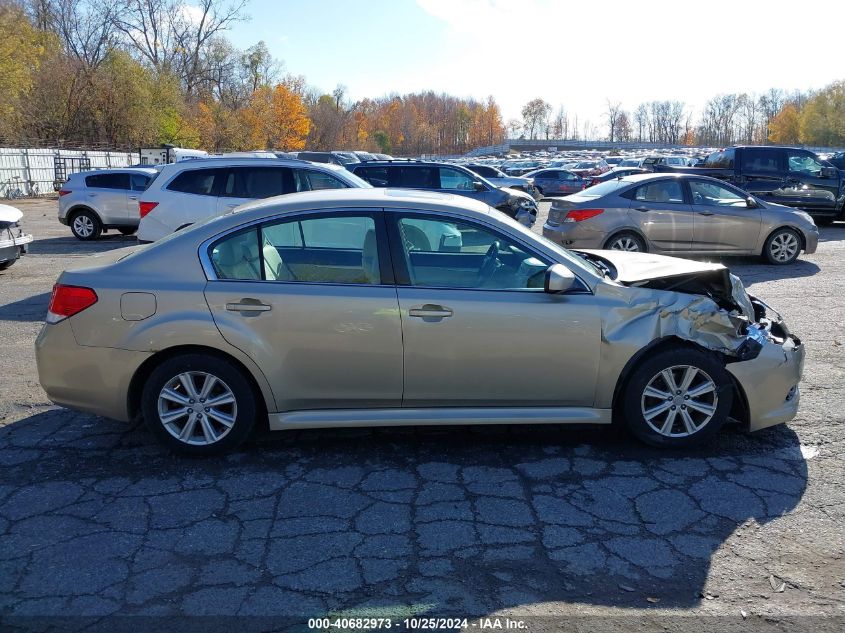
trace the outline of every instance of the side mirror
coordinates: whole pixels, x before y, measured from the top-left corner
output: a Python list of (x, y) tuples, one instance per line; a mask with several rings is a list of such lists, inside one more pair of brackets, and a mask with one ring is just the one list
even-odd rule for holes
[(478, 181), (473, 181), (474, 190), (477, 191), (484, 191), (487, 189), (486, 188), (482, 182)]
[(839, 173), (837, 168), (833, 167), (822, 166), (820, 176), (827, 179), (832, 178), (839, 178)]
[(746, 198), (746, 204), (747, 208), (752, 209), (758, 208), (758, 204), (754, 198), (750, 196)]
[(554, 264), (547, 269), (545, 274), (544, 287), (545, 292), (553, 294), (562, 293), (568, 291), (574, 286), (576, 278), (574, 274), (565, 266), (561, 264)]

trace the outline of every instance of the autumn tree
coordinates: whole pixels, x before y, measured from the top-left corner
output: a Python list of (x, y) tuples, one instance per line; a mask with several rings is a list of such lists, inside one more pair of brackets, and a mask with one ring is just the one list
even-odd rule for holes
[(787, 103), (772, 120), (769, 126), (769, 140), (774, 143), (791, 144), (797, 144), (800, 140), (800, 115), (797, 106), (793, 103)]
[(801, 110), (799, 125), (801, 142), (806, 144), (836, 147), (845, 145), (845, 81), (839, 81), (830, 85), (809, 98)]
[(41, 63), (45, 50), (42, 36), (30, 23), (22, 9), (16, 5), (4, 0), (0, 5), (0, 137), (13, 136), (21, 123), (21, 99), (32, 89), (35, 74)]
[(310, 121), (301, 97), (283, 83), (271, 88), (266, 87), (257, 89), (243, 114), (243, 119), (246, 124), (248, 137), (250, 146), (255, 149), (276, 149), (286, 151), (303, 149), (310, 127)]

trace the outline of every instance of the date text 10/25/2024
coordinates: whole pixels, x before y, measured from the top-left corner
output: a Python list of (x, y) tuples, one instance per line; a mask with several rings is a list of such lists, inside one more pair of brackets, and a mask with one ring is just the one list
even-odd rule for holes
[(369, 617), (339, 617), (313, 618), (308, 620), (308, 628), (312, 630), (334, 630), (389, 629), (435, 631), (479, 629), (480, 630), (522, 630), (527, 628), (524, 621), (516, 619), (497, 617), (480, 618), (472, 621), (466, 618), (440, 618), (414, 617), (394, 620), (390, 618)]

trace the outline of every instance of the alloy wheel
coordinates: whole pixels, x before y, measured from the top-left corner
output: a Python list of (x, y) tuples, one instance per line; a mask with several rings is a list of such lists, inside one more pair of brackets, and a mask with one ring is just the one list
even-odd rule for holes
[(94, 232), (94, 224), (90, 217), (83, 214), (77, 216), (73, 221), (73, 228), (75, 233), (81, 237), (86, 238), (90, 237)]
[(715, 382), (705, 371), (690, 365), (677, 365), (665, 369), (655, 375), (646, 385), (641, 398), (641, 410), (646, 423), (657, 433), (664, 436), (677, 438), (690, 436), (701, 430), (713, 417), (717, 409), (718, 399)]
[(179, 374), (168, 381), (161, 390), (158, 399), (158, 416), (165, 429), (174, 437), (184, 443), (197, 446), (214, 444), (227, 435), (234, 426), (237, 416), (237, 403), (233, 392), (225, 382), (210, 373), (198, 371), (190, 371)]
[(633, 238), (629, 236), (620, 236), (612, 241), (610, 244), (610, 250), (616, 250), (632, 252), (636, 252), (640, 250), (640, 247), (637, 241)]
[(771, 241), (769, 247), (769, 251), (773, 260), (780, 262), (787, 262), (794, 258), (799, 248), (798, 238), (792, 232), (784, 232), (775, 236)]

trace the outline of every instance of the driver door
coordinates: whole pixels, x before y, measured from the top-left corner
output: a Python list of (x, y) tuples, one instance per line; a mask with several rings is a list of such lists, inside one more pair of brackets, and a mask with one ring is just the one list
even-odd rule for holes
[(563, 295), (550, 295), (543, 291), (544, 272), (551, 262), (514, 239), (488, 226), (446, 215), (387, 210), (388, 227), (396, 272), (404, 349), (404, 407), (593, 406), (599, 357), (600, 318), (591, 294), (584, 289)]

